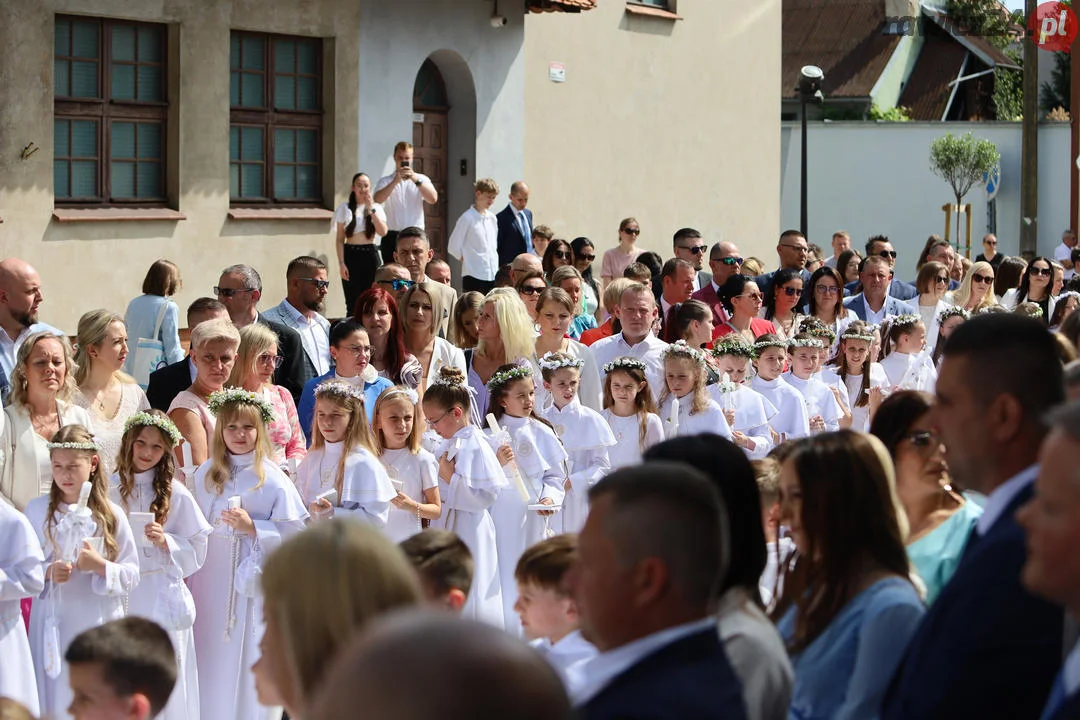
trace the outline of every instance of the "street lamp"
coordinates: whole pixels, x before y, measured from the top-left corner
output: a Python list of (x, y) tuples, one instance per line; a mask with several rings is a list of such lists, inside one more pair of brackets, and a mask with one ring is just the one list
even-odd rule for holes
[(807, 105), (809, 101), (820, 105), (824, 98), (821, 87), (824, 76), (823, 71), (818, 66), (809, 65), (801, 67), (799, 82), (797, 89), (799, 97), (801, 113), (801, 166), (800, 229), (804, 236), (808, 237), (807, 202)]

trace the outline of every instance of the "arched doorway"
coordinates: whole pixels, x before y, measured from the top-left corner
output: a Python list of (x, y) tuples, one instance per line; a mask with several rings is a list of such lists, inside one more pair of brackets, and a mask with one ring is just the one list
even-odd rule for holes
[(414, 86), (413, 103), (414, 110), (413, 121), (414, 168), (419, 172), (429, 176), (439, 195), (439, 201), (434, 205), (425, 205), (425, 228), (431, 245), (438, 257), (445, 257), (448, 233), (447, 209), (448, 205), (447, 181), (448, 177), (448, 116), (450, 109), (445, 83), (437, 65), (429, 58), (424, 61), (418, 72)]

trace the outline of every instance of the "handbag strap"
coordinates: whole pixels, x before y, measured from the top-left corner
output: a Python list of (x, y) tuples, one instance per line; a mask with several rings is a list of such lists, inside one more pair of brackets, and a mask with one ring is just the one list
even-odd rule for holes
[(160, 332), (161, 326), (163, 323), (164, 316), (168, 306), (169, 301), (165, 299), (157, 315), (153, 335), (153, 339), (158, 339)]

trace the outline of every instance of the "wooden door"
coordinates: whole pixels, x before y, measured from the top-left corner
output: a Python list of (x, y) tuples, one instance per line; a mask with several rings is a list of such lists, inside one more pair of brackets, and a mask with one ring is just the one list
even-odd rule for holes
[(425, 204), (425, 229), (431, 246), (437, 257), (445, 257), (448, 236), (447, 205), (448, 150), (447, 145), (447, 113), (443, 111), (417, 109), (414, 114), (413, 135), (414, 154), (413, 165), (417, 172), (428, 175), (438, 192), (438, 201), (435, 205)]

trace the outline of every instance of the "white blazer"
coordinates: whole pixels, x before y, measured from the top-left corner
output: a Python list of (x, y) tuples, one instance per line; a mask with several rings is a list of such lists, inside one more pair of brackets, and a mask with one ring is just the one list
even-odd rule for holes
[[(5, 408), (3, 427), (0, 437), (0, 496), (23, 512), (30, 500), (49, 491), (52, 481), (51, 473), (43, 473), (42, 468), (47, 465), (47, 457), (40, 457), (41, 450), (34, 438), (34, 431), (30, 417), (25, 408), (13, 404)], [(73, 424), (83, 425), (89, 430), (93, 430), (90, 415), (86, 410), (73, 404), (57, 400), (61, 427)]]
[[(1018, 305), (1017, 298), (1019, 292), (1019, 288), (1014, 288), (1007, 291), (1000, 299), (1000, 304), (1007, 309), (1012, 310)], [(1046, 322), (1049, 323), (1050, 319), (1053, 315), (1056, 304), (1057, 298), (1051, 295), (1048, 302)]]

